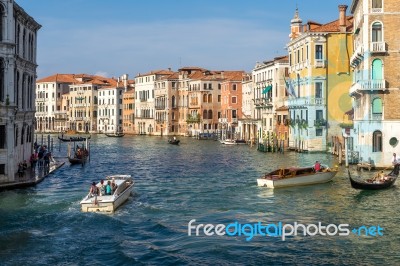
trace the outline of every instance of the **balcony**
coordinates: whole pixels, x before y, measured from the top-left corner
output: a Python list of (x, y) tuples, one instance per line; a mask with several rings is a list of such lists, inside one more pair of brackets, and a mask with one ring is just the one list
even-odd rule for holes
[(226, 118), (219, 118), (218, 121), (220, 123), (228, 123), (228, 119)]
[(357, 67), (364, 58), (364, 47), (361, 45), (357, 47), (350, 59), (350, 65), (355, 68), (356, 67)]
[(195, 116), (188, 115), (186, 121), (188, 123), (199, 123), (200, 121), (200, 115), (198, 114)]
[(166, 110), (166, 106), (164, 105), (156, 105), (155, 108), (157, 110)]
[(327, 126), (327, 122), (326, 120), (322, 118), (323, 119), (318, 119), (314, 120), (314, 126), (317, 127), (325, 127)]
[(236, 118), (232, 118), (232, 123), (238, 123), (238, 119)]
[(379, 8), (371, 8), (371, 13), (383, 13), (383, 8), (381, 7)]
[(315, 67), (318, 68), (325, 68), (325, 60), (323, 59), (315, 59)]
[(385, 42), (371, 42), (370, 45), (370, 52), (373, 53), (386, 53), (387, 51), (387, 46)]
[(352, 95), (356, 93), (360, 93), (369, 92), (385, 91), (388, 88), (386, 80), (362, 80), (353, 84), (350, 89), (349, 94)]

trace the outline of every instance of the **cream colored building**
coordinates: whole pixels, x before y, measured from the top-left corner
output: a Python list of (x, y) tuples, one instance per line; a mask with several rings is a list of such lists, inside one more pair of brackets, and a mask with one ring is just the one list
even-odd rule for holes
[(294, 17), (291, 21), (291, 29), (290, 40), (287, 46), (289, 57), (289, 76), (287, 88), (290, 95), (288, 102), (290, 123), (289, 136), (289, 145), (293, 148), (300, 151), (327, 151), (334, 143), (342, 141), (341, 125), (345, 113), (351, 109), (351, 100), (346, 89), (351, 83), (352, 75), (350, 71), (349, 58), (352, 48), (352, 16), (346, 16), (347, 6), (342, 5), (335, 11), (339, 15), (337, 20), (324, 24), (309, 22), (303, 25), (297, 9)]
[(154, 135), (156, 130), (155, 111), (155, 85), (157, 81), (174, 73), (170, 70), (158, 70), (156, 71), (152, 71), (144, 74), (140, 74), (135, 77), (135, 126), (137, 134), (144, 135)]
[(61, 132), (67, 130), (68, 115), (66, 105), (62, 103), (62, 96), (69, 92), (69, 86), (76, 82), (72, 75), (68, 74), (56, 74), (36, 81), (36, 96), (35, 101), (36, 111), (35, 115), (36, 119), (36, 131), (41, 132)]
[(354, 49), (350, 61), (354, 74), (353, 83), (350, 87), (350, 94), (353, 98), (354, 118), (354, 125), (352, 129), (348, 129), (345, 135), (354, 140), (354, 149), (359, 155), (359, 159), (377, 166), (390, 166), (393, 152), (400, 153), (399, 143), (400, 121), (400, 81), (399, 77), (400, 67), (400, 44), (399, 40), (400, 10), (400, 2), (396, 0), (352, 0), (351, 11), (354, 16)]
[(37, 41), (38, 31), (42, 27), (13, 0), (0, 0), (0, 10), (1, 14), (0, 19), (0, 93), (0, 182), (9, 182), (14, 181), (17, 171), (19, 163), (25, 160), (29, 161), (33, 148), (34, 137), (35, 111), (35, 86), (37, 63)]

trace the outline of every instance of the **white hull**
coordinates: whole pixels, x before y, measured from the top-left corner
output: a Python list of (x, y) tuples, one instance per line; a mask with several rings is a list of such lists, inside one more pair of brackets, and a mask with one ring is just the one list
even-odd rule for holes
[(274, 180), (270, 179), (262, 178), (257, 179), (257, 185), (260, 186), (270, 188), (279, 188), (296, 186), (300, 186), (318, 184), (325, 183), (331, 181), (335, 175), (336, 175), (337, 171), (332, 171), (328, 172), (320, 172), (312, 174), (300, 176), (290, 177), (279, 179)]
[(131, 179), (130, 181), (117, 179), (119, 176), (113, 176), (116, 177), (115, 181), (118, 186), (117, 191), (113, 195), (93, 196), (88, 195), (80, 202), (81, 206), (81, 210), (84, 212), (113, 212), (128, 199), (133, 189), (134, 183)]

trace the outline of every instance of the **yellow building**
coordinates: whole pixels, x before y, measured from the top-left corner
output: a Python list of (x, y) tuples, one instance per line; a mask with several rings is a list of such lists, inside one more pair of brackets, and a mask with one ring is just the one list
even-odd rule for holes
[(303, 25), (297, 10), (291, 22), (291, 28), (290, 41), (287, 45), (289, 56), (289, 80), (287, 80), (287, 89), (290, 96), (288, 102), (290, 123), (289, 138), (289, 146), (297, 150), (318, 151), (326, 151), (329, 146), (340, 147), (342, 142), (342, 131), (339, 125), (343, 122), (344, 114), (351, 109), (351, 99), (348, 93), (348, 88), (352, 81), (352, 77), (349, 62), (349, 56), (352, 50), (352, 32), (353, 18), (346, 15), (347, 6), (339, 5), (339, 19), (326, 24), (322, 24), (310, 21)]

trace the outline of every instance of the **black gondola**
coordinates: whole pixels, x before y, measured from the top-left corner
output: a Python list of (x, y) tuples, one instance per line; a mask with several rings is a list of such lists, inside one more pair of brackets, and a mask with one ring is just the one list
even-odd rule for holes
[(395, 182), (399, 174), (399, 165), (395, 165), (394, 169), (388, 174), (383, 176), (384, 180), (382, 181), (374, 181), (370, 179), (366, 180), (356, 180), (352, 178), (349, 170), (348, 169), (348, 174), (351, 184), (351, 185), (354, 189), (375, 190), (385, 189), (391, 187)]
[(125, 134), (121, 132), (117, 132), (115, 133), (105, 133), (106, 136), (111, 137), (123, 137)]
[(72, 157), (68, 157), (68, 159), (71, 165), (79, 164), (84, 165), (86, 163), (87, 157), (85, 156), (81, 157), (83, 158)]
[(88, 140), (92, 137), (91, 136), (87, 137), (72, 137), (66, 138), (58, 136), (58, 139), (64, 142), (74, 142), (85, 141), (87, 138)]
[(179, 145), (180, 141), (181, 140), (170, 140), (172, 139), (168, 140), (168, 143), (174, 145)]

